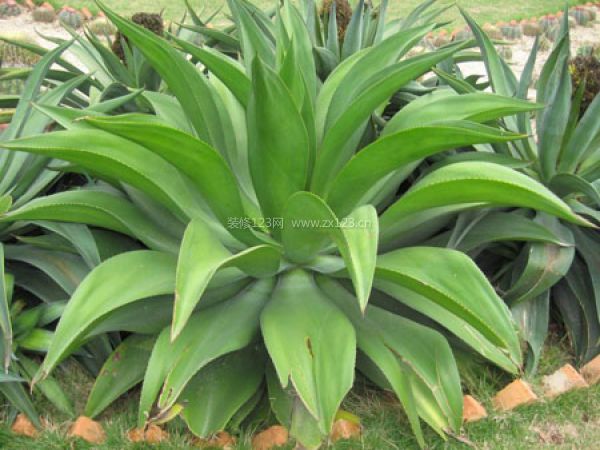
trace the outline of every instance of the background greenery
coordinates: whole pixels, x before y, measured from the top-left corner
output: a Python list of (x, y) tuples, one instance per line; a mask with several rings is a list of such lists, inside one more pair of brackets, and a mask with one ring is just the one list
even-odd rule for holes
[[(466, 9), (481, 23), (512, 19), (528, 18), (558, 11), (564, 8), (565, 0), (537, 0), (533, 1), (511, 0), (500, 1), (484, 0), (456, 0), (455, 3)], [(183, 16), (185, 9), (184, 1), (156, 0), (106, 0), (106, 4), (121, 14), (130, 15), (138, 11), (153, 12), (158, 12), (164, 9), (164, 15), (167, 19), (176, 20)], [(419, 4), (423, 0), (395, 0), (389, 2), (389, 13), (390, 17), (402, 16)], [(78, 8), (86, 6), (93, 11), (98, 10), (93, 0), (51, 0), (55, 6), (68, 5)], [(213, 10), (222, 6), (226, 0), (190, 0), (190, 4), (200, 7), (205, 4), (208, 10)], [(455, 20), (460, 21), (457, 8), (452, 8), (443, 18), (449, 20)], [(275, 0), (253, 0), (256, 5), (263, 7), (272, 5)], [(585, 4), (585, 1), (567, 0), (569, 5)], [(450, 1), (440, 1), (440, 3), (453, 3)], [(373, 3), (378, 4), (377, 0)]]

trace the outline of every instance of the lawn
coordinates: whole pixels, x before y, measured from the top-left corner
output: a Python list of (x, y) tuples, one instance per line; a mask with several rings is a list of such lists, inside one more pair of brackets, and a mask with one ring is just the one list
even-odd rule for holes
[[(588, 389), (567, 393), (550, 402), (544, 402), (522, 407), (510, 413), (499, 414), (491, 413), (487, 419), (466, 426), (462, 435), (457, 439), (452, 438), (445, 442), (426, 429), (426, 440), (432, 449), (465, 449), (472, 448), (502, 450), (595, 448), (600, 438), (600, 384)], [(37, 399), (41, 409), (54, 424), (35, 441), (35, 448), (40, 450), (63, 449), (155, 449), (169, 450), (194, 448), (182, 422), (176, 420), (168, 424), (170, 440), (160, 445), (131, 444), (125, 437), (127, 430), (133, 427), (137, 416), (138, 391), (134, 391), (103, 413), (99, 419), (103, 424), (107, 433), (107, 443), (102, 446), (92, 446), (80, 441), (65, 439), (68, 422), (58, 423), (62, 415), (46, 406), (42, 399)], [(344, 408), (360, 416), (364, 427), (363, 441), (341, 441), (331, 447), (335, 450), (369, 450), (418, 449), (401, 408), (395, 399), (378, 390), (371, 389), (359, 381), (355, 388), (345, 401)], [(491, 412), (491, 398), (497, 390), (511, 379), (504, 374), (488, 369), (477, 368), (471, 377), (465, 376), (466, 389), (482, 401)], [(60, 368), (57, 375), (67, 391), (77, 398), (76, 407), (81, 412), (92, 381), (76, 366), (72, 365), (66, 369)], [(555, 341), (546, 350), (538, 375), (531, 381), (538, 391), (542, 374), (550, 373), (571, 359), (561, 343)], [(15, 437), (4, 424), (0, 428), (0, 447), (16, 450), (27, 450), (32, 448), (32, 439)], [(251, 450), (251, 435), (241, 436), (236, 450)], [(293, 449), (291, 444), (283, 450)]]
[[(482, 23), (513, 19), (518, 19), (541, 15), (557, 11), (564, 7), (565, 0), (538, 0), (532, 1), (506, 0), (501, 2), (488, 0), (457, 0), (456, 3), (467, 10)], [(164, 0), (105, 0), (105, 3), (124, 15), (130, 15), (138, 11), (158, 12), (164, 9), (164, 15), (167, 19), (176, 20), (182, 17), (185, 8), (183, 0), (168, 1)], [(389, 0), (390, 17), (401, 17), (420, 3), (423, 0)], [(92, 10), (97, 9), (93, 0), (51, 0), (56, 5), (62, 5), (66, 4), (78, 8), (86, 6)], [(201, 7), (205, 4), (207, 13), (220, 7), (227, 2), (223, 0), (190, 0), (191, 4)], [(455, 20), (459, 18), (457, 8), (452, 8), (443, 17), (448, 20)], [(254, 3), (263, 7), (267, 7), (273, 4), (275, 0), (255, 0)], [(585, 1), (568, 0), (569, 5), (583, 4)], [(439, 0), (440, 5), (453, 3), (446, 0)]]

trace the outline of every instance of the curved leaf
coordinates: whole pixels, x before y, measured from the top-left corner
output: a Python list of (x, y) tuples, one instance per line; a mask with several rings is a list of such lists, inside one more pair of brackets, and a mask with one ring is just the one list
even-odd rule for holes
[(255, 277), (264, 277), (273, 276), (279, 268), (281, 256), (280, 252), (274, 247), (266, 245), (253, 247), (234, 255), (225, 248), (202, 222), (198, 220), (193, 220), (186, 229), (179, 254), (177, 268), (175, 297), (171, 337), (172, 341), (181, 333), (194, 309), (211, 279), (220, 268), (235, 267)]
[(520, 366), (521, 358), (520, 345), (510, 313), (503, 301), (498, 296), (483, 274), (470, 258), (455, 250), (427, 247), (412, 247), (398, 250), (379, 256), (375, 275), (377, 280), (389, 281), (414, 292), (441, 306), (473, 327), (487, 339), (502, 349), (516, 365)]
[(371, 288), (377, 252), (378, 238), (378, 219), (376, 210), (372, 206), (367, 205), (357, 209), (344, 219), (339, 220), (323, 200), (313, 194), (306, 192), (299, 192), (288, 199), (284, 215), (284, 226), (282, 238), (286, 254), (290, 260), (299, 263), (306, 263), (313, 260), (330, 238), (336, 245), (344, 261), (355, 288), (359, 305), (363, 311), (366, 306)]
[(443, 167), (431, 173), (420, 181), (384, 213), (381, 219), (382, 234), (399, 219), (414, 213), (432, 208), (458, 204), (479, 203), (489, 205), (525, 207), (540, 210), (580, 225), (591, 226), (588, 221), (578, 216), (561, 200), (544, 186), (530, 177), (508, 168), (496, 164), (479, 162), (463, 162)]
[(291, 381), (300, 398), (312, 416), (317, 420), (322, 434), (328, 434), (331, 429), (334, 417), (344, 397), (353, 384), (356, 343), (354, 329), (348, 320), (317, 287), (311, 275), (301, 270), (296, 270), (283, 275), (261, 317), (261, 328), (266, 347), (277, 372), (280, 384), (284, 387)]
[(151, 410), (156, 398), (164, 384), (158, 403), (159, 415), (173, 406), (190, 380), (198, 371), (217, 358), (228, 353), (248, 346), (257, 335), (259, 323), (259, 315), (273, 288), (274, 279), (264, 279), (253, 284), (228, 301), (220, 303), (193, 315), (182, 332), (174, 342), (170, 341), (170, 328), (165, 328), (159, 337), (153, 349), (144, 380), (140, 402), (140, 408), (138, 420), (141, 427), (150, 417)]
[(327, 197), (329, 203), (334, 211), (341, 215), (347, 214), (351, 208), (361, 203), (367, 194), (378, 181), (389, 174), (405, 165), (445, 150), (482, 143), (505, 142), (523, 137), (517, 134), (503, 131), (496, 128), (469, 122), (457, 121), (406, 129), (384, 136), (360, 151), (347, 163), (333, 181)]
[(56, 328), (55, 335), (41, 368), (34, 378), (34, 383), (44, 378), (77, 344), (93, 323), (115, 309), (143, 298), (174, 292), (176, 260), (174, 256), (161, 252), (141, 250), (126, 253), (110, 258), (95, 268), (81, 283), (72, 296)]

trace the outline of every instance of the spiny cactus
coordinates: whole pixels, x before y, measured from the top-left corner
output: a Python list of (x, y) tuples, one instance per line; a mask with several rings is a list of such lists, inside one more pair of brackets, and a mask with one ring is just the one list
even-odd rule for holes
[(553, 26), (546, 30), (544, 34), (548, 39), (549, 41), (554, 42), (557, 40), (560, 34), (560, 27), (558, 24)]
[(546, 52), (550, 50), (552, 47), (552, 43), (546, 34), (545, 33), (540, 36), (538, 47), (538, 51), (542, 52)]
[(0, 3), (0, 17), (9, 17), (16, 16), (20, 15), (22, 11), (21, 7), (17, 4), (15, 0), (7, 0), (3, 3)]
[(332, 5), (335, 1), (336, 20), (338, 31), (338, 38), (341, 43), (344, 40), (346, 29), (351, 19), (353, 12), (348, 0), (324, 0), (319, 14), (322, 18), (327, 19), (331, 10)]
[(522, 24), (521, 25), (522, 31), (525, 36), (532, 37), (539, 36), (542, 32), (540, 25), (535, 21), (529, 21), (525, 20), (520, 23)]
[(88, 27), (90, 31), (96, 35), (103, 36), (108, 35), (112, 35), (116, 33), (116, 28), (109, 20), (104, 17), (99, 17), (89, 22)]
[(575, 19), (578, 25), (585, 26), (592, 20), (592, 15), (588, 9), (580, 6), (573, 8), (568, 14)]
[(441, 47), (446, 45), (451, 42), (451, 37), (446, 29), (442, 29), (436, 36), (433, 41), (433, 45), (436, 47)]
[(499, 54), (505, 61), (510, 63), (512, 61), (513, 55), (512, 48), (508, 45), (503, 45), (498, 47), (498, 52)]
[(596, 96), (600, 93), (600, 59), (593, 55), (589, 56), (577, 56), (570, 61), (570, 71), (572, 76), (573, 92), (576, 92), (581, 83), (585, 83), (584, 92), (580, 108), (580, 116), (584, 114), (587, 109)]
[(542, 30), (542, 32), (545, 32), (552, 27), (559, 24), (558, 20), (555, 15), (547, 15), (541, 17), (538, 22)]
[[(138, 12), (133, 15), (131, 19), (133, 22), (149, 30), (159, 36), (163, 36), (164, 32), (164, 23), (161, 15), (152, 13)], [(120, 32), (117, 32), (112, 47), (112, 51), (123, 61), (125, 61), (125, 53), (122, 46), (122, 40), (128, 42), (127, 38), (123, 36)]]
[(45, 6), (41, 6), (35, 8), (32, 13), (33, 20), (37, 22), (48, 23), (54, 22), (56, 15), (54, 10), (49, 8)]
[(491, 24), (491, 23), (487, 23), (483, 25), (483, 31), (488, 35), (490, 39), (495, 40), (502, 40), (503, 38), (502, 32), (500, 30), (497, 26)]
[(22, 48), (22, 47), (11, 44), (1, 39), (3, 37), (12, 40), (31, 43), (35, 43), (35, 41), (26, 35), (18, 33), (20, 34), (0, 34), (0, 67), (24, 67), (31, 66), (38, 62), (40, 58), (39, 56), (29, 51)]
[(58, 19), (60, 23), (71, 28), (75, 29), (80, 28), (83, 23), (83, 16), (78, 11), (73, 8), (69, 7), (65, 7), (58, 13)]
[(24, 87), (25, 81), (20, 79), (14, 79), (10, 80), (0, 80), (0, 95), (21, 95), (23, 91)]
[(473, 34), (469, 27), (462, 27), (464, 28), (459, 28), (454, 30), (452, 34), (452, 40), (455, 41), (462, 41), (470, 39), (473, 37)]
[(595, 56), (595, 57), (600, 59), (600, 45), (597, 45), (591, 42), (585, 42), (577, 49), (576, 54), (578, 56)]
[(522, 32), (520, 24), (516, 20), (512, 20), (510, 23), (504, 24), (501, 30), (504, 37), (509, 40), (519, 40), (522, 36)]

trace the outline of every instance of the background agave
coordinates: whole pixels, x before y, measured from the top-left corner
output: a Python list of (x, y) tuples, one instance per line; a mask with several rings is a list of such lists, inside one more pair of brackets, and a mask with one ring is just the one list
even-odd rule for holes
[[(597, 276), (598, 230), (567, 223), (545, 215), (519, 210), (488, 211), (462, 213), (448, 231), (435, 237), (430, 243), (468, 251), (490, 275), (510, 307), (529, 346), (527, 367), (530, 372), (535, 370), (548, 329), (551, 313), (567, 328), (580, 363), (585, 363), (600, 352), (600, 299)], [(537, 101), (546, 106), (535, 113), (535, 128), (530, 113), (522, 113), (502, 119), (503, 127), (530, 135), (529, 139), (507, 144), (493, 144), (479, 149), (506, 159), (506, 163), (545, 185), (574, 209), (595, 223), (599, 222), (598, 167), (598, 149), (600, 141), (600, 124), (597, 119), (600, 108), (600, 98), (595, 98), (580, 119), (580, 111), (585, 94), (585, 84), (581, 82), (573, 92), (569, 61), (569, 41), (568, 22), (565, 14), (560, 35), (550, 56), (544, 65), (538, 82)], [(526, 99), (539, 46), (536, 41), (520, 81), (516, 79), (509, 67), (498, 55), (490, 40), (465, 12), (465, 19), (473, 29), (481, 50), (493, 90), (499, 94)], [(557, 242), (539, 242), (533, 235), (527, 236), (519, 224), (528, 217), (556, 236)], [(445, 78), (460, 98), (477, 90), (461, 79), (457, 77)], [(458, 101), (454, 95), (438, 102), (439, 107)], [(532, 241), (521, 246), (514, 243), (518, 233), (521, 240)], [(424, 98), (410, 106), (416, 108), (431, 100)], [(472, 157), (468, 152), (453, 158)]]
[[(412, 58), (404, 58), (409, 49), (436, 25), (406, 27), (371, 47), (347, 57), (322, 84), (317, 75), (310, 32), (300, 12), (288, 2), (276, 11), (271, 34), (260, 31), (243, 1), (230, 0), (242, 49), (239, 61), (179, 39), (173, 40), (204, 65), (199, 68), (168, 42), (102, 7), (110, 19), (164, 81), (173, 97), (162, 93), (153, 114), (107, 115), (95, 109), (41, 108), (64, 129), (4, 143), (6, 149), (68, 161), (63, 170), (86, 171), (106, 182), (38, 198), (3, 215), (4, 222), (43, 220), (80, 223), (135, 238), (149, 249), (123, 252), (97, 265), (79, 285), (66, 306), (34, 384), (42, 382), (61, 361), (93, 337), (113, 331), (132, 333), (104, 366), (123, 374), (118, 384), (99, 376), (85, 410), (95, 416), (113, 399), (143, 379), (139, 425), (180, 414), (194, 433), (203, 436), (243, 421), (266, 403), (306, 448), (317, 448), (328, 433), (344, 397), (352, 385), (356, 368), (379, 385), (393, 390), (404, 406), (419, 443), (424, 446), (420, 418), (442, 435), (461, 426), (462, 414), (461, 387), (454, 357), (445, 335), (453, 336), (484, 358), (515, 374), (522, 364), (520, 343), (510, 311), (472, 260), (458, 250), (419, 245), (455, 213), (499, 206), (530, 208), (582, 226), (590, 225), (553, 193), (531, 177), (498, 163), (511, 159), (471, 151), (466, 158), (444, 159), (405, 190), (399, 188), (425, 159), (453, 149), (523, 141), (524, 136), (494, 126), (500, 118), (531, 111), (540, 107), (512, 97), (475, 92), (453, 96), (453, 109), (440, 112), (448, 95), (431, 96), (427, 109), (405, 107), (388, 121), (374, 121), (397, 91), (469, 45), (458, 44)], [(559, 242), (554, 234), (526, 221), (541, 242)]]

